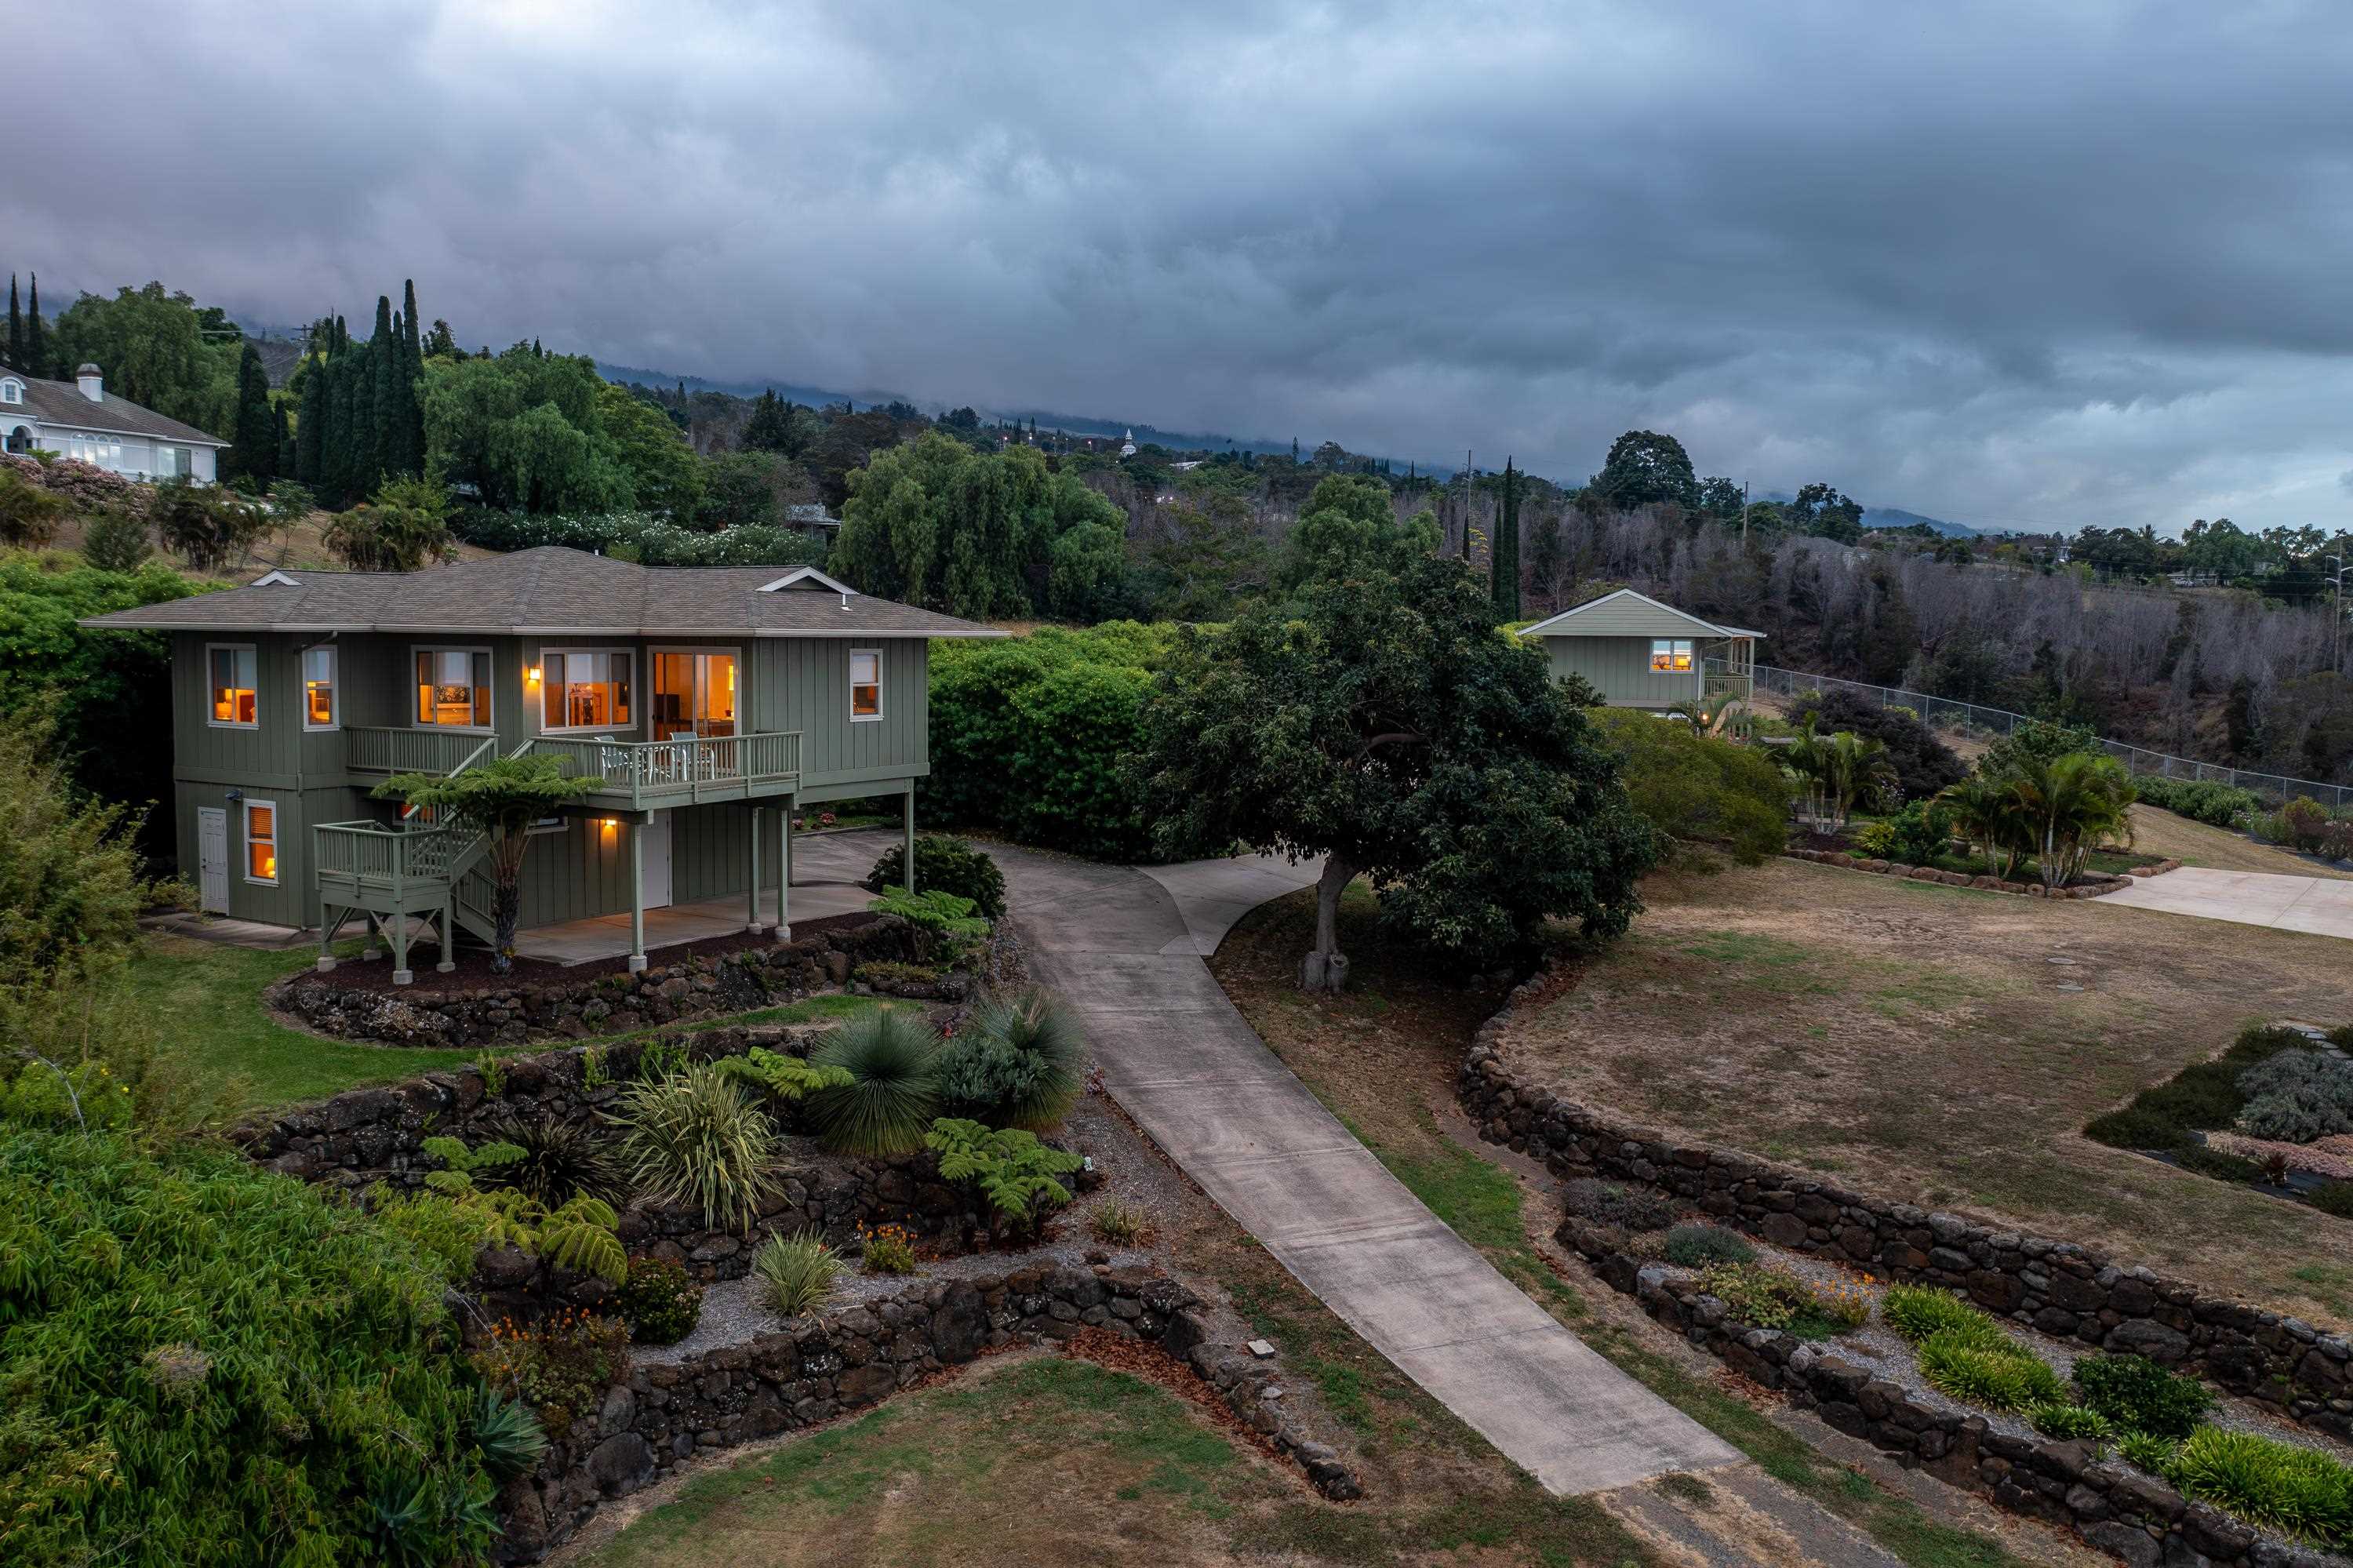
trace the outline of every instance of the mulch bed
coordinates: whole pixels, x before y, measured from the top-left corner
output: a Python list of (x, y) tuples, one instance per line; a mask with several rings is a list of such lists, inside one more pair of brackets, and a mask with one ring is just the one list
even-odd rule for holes
[[(371, 963), (353, 959), (342, 960), (334, 970), (309, 977), (324, 985), (356, 991), (393, 991), (419, 995), (491, 988), (573, 986), (604, 975), (627, 972), (627, 955), (570, 966), (518, 956), (510, 973), (501, 976), (493, 971), (489, 950), (460, 943), (454, 970), (443, 974), (435, 968), (440, 958), (438, 943), (427, 941), (411, 944), (409, 957), (414, 983), (395, 988), (389, 944), (383, 945), (384, 956)], [(661, 968), (694, 958), (709, 958), (775, 945), (771, 936), (741, 932), (648, 950), (649, 968)], [(865, 911), (792, 922), (795, 939), (827, 931), (852, 928), (872, 922), (878, 916)]]

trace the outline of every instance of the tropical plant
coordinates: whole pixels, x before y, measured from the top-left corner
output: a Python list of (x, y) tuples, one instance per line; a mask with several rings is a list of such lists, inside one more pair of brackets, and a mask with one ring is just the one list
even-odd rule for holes
[(846, 1068), (816, 1065), (806, 1058), (754, 1046), (744, 1055), (723, 1058), (717, 1063), (720, 1071), (755, 1088), (773, 1108), (786, 1109), (798, 1106), (811, 1091), (846, 1087), (856, 1081)]
[(479, 1188), (476, 1175), (493, 1180), (525, 1158), (525, 1151), (516, 1145), (493, 1142), (469, 1149), (455, 1138), (437, 1137), (424, 1139), (423, 1150), (444, 1162), (443, 1168), (427, 1173), (426, 1184), (434, 1195), (465, 1210), (475, 1227), (475, 1245), (509, 1245), (565, 1268), (597, 1276), (617, 1286), (626, 1277), (628, 1264), (617, 1234), (619, 1219), (607, 1202), (579, 1192), (554, 1207), (518, 1187)]
[(1116, 1198), (1105, 1198), (1089, 1215), (1089, 1228), (1097, 1240), (1115, 1245), (1132, 1246), (1141, 1240), (1147, 1227), (1147, 1218), (1139, 1207)]
[(2053, 1369), (2004, 1334), (1998, 1344), (1968, 1330), (1948, 1329), (1929, 1335), (1919, 1346), (1918, 1360), (1923, 1377), (1935, 1388), (1957, 1400), (1999, 1411), (2021, 1411), (2036, 1405), (2063, 1403), (2065, 1390)]
[(497, 1145), (514, 1152), (482, 1173), (488, 1185), (512, 1187), (552, 1207), (559, 1206), (575, 1196), (586, 1195), (612, 1204), (627, 1200), (628, 1171), (602, 1126), (585, 1120), (506, 1115), (491, 1123), (489, 1129)]
[(520, 911), (522, 870), (532, 838), (530, 826), (586, 796), (593, 787), (588, 780), (566, 776), (568, 758), (527, 756), (493, 758), (453, 775), (414, 773), (396, 776), (378, 784), (371, 793), (377, 799), (396, 799), (459, 830), (481, 832), (489, 837), (494, 934), (492, 969), (499, 973), (510, 972)]
[(1825, 735), (1804, 729), (1782, 751), (1780, 761), (1796, 779), (1805, 798), (1807, 813), (1822, 832), (1834, 836), (1844, 832), (1852, 811), (1859, 804), (1883, 803), (1897, 793), (1896, 775), (1887, 759), (1883, 743), (1844, 731)]
[(809, 1121), (828, 1148), (857, 1154), (883, 1155), (908, 1152), (922, 1146), (939, 1103), (938, 1042), (915, 1010), (885, 1005), (857, 1015), (834, 1027), (811, 1051), (812, 1065), (848, 1073), (849, 1083), (814, 1090), (806, 1101)]
[(871, 911), (903, 918), (920, 929), (956, 941), (987, 937), (990, 922), (976, 914), (976, 906), (972, 899), (935, 888), (909, 895), (902, 887), (893, 887), (870, 904)]
[(941, 1099), (959, 1114), (981, 1120), (1039, 1130), (1058, 1125), (1080, 1095), (1086, 1041), (1075, 1012), (1046, 991), (1033, 988), (1015, 997), (989, 995), (969, 1012), (961, 1029), (941, 1048), (937, 1061)]
[(1797, 698), (1788, 720), (1796, 730), (1815, 730), (1827, 735), (1844, 731), (1880, 743), (1898, 791), (1906, 800), (1929, 799), (1964, 776), (1968, 768), (1953, 750), (1922, 722), (1915, 710), (1899, 705), (1885, 705), (1843, 687), (1812, 692)]
[[(1936, 799), (1950, 811), (1952, 826), (1979, 848), (1989, 874), (2008, 877), (2025, 844), (2016, 831), (2015, 799), (2005, 782), (1980, 768), (1942, 791)], [(1997, 865), (1997, 854), (2006, 852), (2007, 859)]]
[(700, 1208), (706, 1224), (729, 1224), (747, 1234), (786, 1170), (780, 1138), (771, 1119), (748, 1098), (736, 1079), (713, 1064), (691, 1064), (664, 1079), (632, 1084), (617, 1097), (611, 1118), (623, 1128), (621, 1152), (637, 1181), (659, 1200)]
[(533, 1469), (548, 1448), (547, 1438), (537, 1418), (527, 1406), (487, 1385), (478, 1389), (470, 1416), (470, 1435), (486, 1467), (496, 1479), (507, 1480)]
[[(940, 890), (971, 900), (977, 915), (991, 921), (1002, 917), (1006, 911), (1006, 885), (1003, 874), (987, 853), (959, 838), (923, 833), (916, 838), (917, 886)], [(878, 858), (862, 885), (877, 894), (905, 885), (903, 844), (893, 844)]]
[(2353, 1544), (2353, 1468), (2317, 1450), (2253, 1434), (2208, 1426), (2199, 1427), (2179, 1444), (2165, 1476), (2186, 1498), (2212, 1504), (2247, 1522), (2325, 1544)]
[(2159, 1478), (2168, 1474), (2178, 1455), (2179, 1440), (2143, 1431), (2125, 1430), (2117, 1439), (2118, 1450), (2126, 1460)]
[(673, 1345), (691, 1333), (698, 1322), (703, 1301), (703, 1288), (680, 1264), (664, 1258), (643, 1256), (629, 1260), (628, 1277), (612, 1298), (614, 1308), (628, 1324), (634, 1343)]
[(888, 1224), (874, 1227), (860, 1223), (858, 1228), (861, 1267), (865, 1273), (901, 1276), (913, 1273), (917, 1266), (913, 1233), (903, 1226)]
[(2083, 1405), (2047, 1402), (2032, 1404), (2023, 1414), (2037, 1433), (2058, 1441), (2090, 1440), (2099, 1448), (2116, 1441), (2120, 1435), (2115, 1424), (2104, 1414)]
[(1924, 1287), (1898, 1286), (1889, 1288), (1879, 1309), (1889, 1329), (1915, 1346), (1939, 1333), (1952, 1333), (1976, 1343), (1999, 1347), (2011, 1342), (1989, 1315), (1943, 1290)]
[(780, 1314), (791, 1319), (810, 1312), (832, 1295), (843, 1267), (839, 1259), (817, 1231), (803, 1231), (790, 1237), (772, 1236), (754, 1255), (752, 1266), (764, 1302)]
[(608, 1385), (627, 1378), (630, 1365), (628, 1325), (620, 1319), (568, 1307), (540, 1321), (520, 1325), (507, 1319), (492, 1325), (483, 1341), (469, 1357), (482, 1382), (502, 1395), (526, 1402), (535, 1410), (548, 1436), (560, 1440), (568, 1435), (575, 1421), (595, 1408)]
[(993, 1129), (965, 1118), (944, 1118), (934, 1121), (923, 1142), (937, 1154), (940, 1173), (944, 1181), (971, 1183), (987, 1197), (1000, 1217), (1018, 1226), (1032, 1227), (1049, 1210), (1070, 1202), (1071, 1195), (1056, 1178), (1078, 1171), (1084, 1163), (1084, 1157), (1043, 1144), (1031, 1132), (1018, 1128)]
[(2092, 852), (2103, 842), (2130, 843), (2132, 832), (2128, 810), (2136, 797), (2131, 778), (2122, 764), (2104, 753), (2073, 752), (2050, 760), (2025, 754), (1996, 779), (2010, 796), (2008, 833), (2035, 854), (2044, 885), (2054, 889), (2078, 881)]
[(411, 476), (387, 480), (366, 503), (335, 515), (323, 532), (322, 542), (353, 570), (375, 572), (415, 572), (427, 564), (448, 560), (455, 549), (448, 522), (450, 507), (448, 493), (430, 479)]
[(1746, 1240), (1736, 1233), (1710, 1224), (1683, 1224), (1672, 1227), (1665, 1234), (1662, 1255), (1667, 1262), (1682, 1266), (1694, 1267), (1721, 1263), (1752, 1263), (1756, 1252)]
[(2084, 1405), (2125, 1429), (2170, 1438), (2186, 1437), (2214, 1403), (2214, 1396), (2197, 1380), (2172, 1372), (2147, 1358), (2132, 1354), (2082, 1356), (2074, 1363), (2071, 1372)]

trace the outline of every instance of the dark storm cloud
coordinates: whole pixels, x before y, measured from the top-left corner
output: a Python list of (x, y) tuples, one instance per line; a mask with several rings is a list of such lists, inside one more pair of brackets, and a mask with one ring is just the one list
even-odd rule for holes
[[(1676, 430), (1703, 467), (1778, 489), (1824, 477), (1871, 501), (2001, 523), (2339, 522), (2345, 506), (2353, 225), (2353, 18), (2334, 5), (1753, 4), (873, 7), (563, 4), (175, 5), (118, 0), (97, 28), (83, 7), (34, 0), (19, 32), (45, 39), (43, 69), (19, 75), (13, 173), (0, 187), (7, 263), (88, 287), (160, 276), (206, 299), (282, 322), (335, 305), (357, 315), (405, 274), (470, 343), (532, 335), (619, 361), (725, 378), (773, 376), (1006, 408), (1040, 406), (1409, 455), (1504, 454), (1574, 479), (1629, 425)], [(183, 38), (186, 48), (120, 50), (128, 37)]]

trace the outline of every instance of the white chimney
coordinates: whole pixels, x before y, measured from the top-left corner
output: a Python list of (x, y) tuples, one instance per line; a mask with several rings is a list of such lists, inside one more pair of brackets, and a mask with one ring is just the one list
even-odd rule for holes
[(85, 363), (77, 367), (76, 377), (78, 387), (83, 397), (93, 403), (103, 402), (103, 387), (100, 371), (95, 364)]

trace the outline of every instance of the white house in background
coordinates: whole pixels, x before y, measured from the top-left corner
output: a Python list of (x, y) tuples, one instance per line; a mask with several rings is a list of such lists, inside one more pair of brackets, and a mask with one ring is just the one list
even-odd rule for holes
[(216, 481), (217, 453), (229, 444), (195, 428), (105, 391), (99, 367), (84, 363), (71, 382), (43, 379), (0, 368), (0, 447), (12, 455), (47, 451), (140, 480), (183, 478), (205, 483)]

